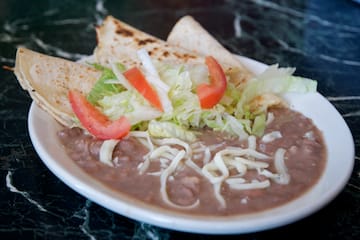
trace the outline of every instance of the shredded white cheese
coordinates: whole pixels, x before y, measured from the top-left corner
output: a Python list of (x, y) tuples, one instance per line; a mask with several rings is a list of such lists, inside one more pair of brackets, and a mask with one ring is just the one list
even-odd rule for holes
[[(172, 174), (186, 167), (193, 169), (196, 173), (206, 178), (212, 184), (214, 196), (222, 207), (226, 207), (226, 202), (221, 191), (224, 183), (231, 189), (238, 190), (245, 190), (266, 188), (270, 186), (272, 181), (281, 184), (289, 184), (290, 178), (285, 163), (285, 156), (286, 150), (282, 148), (277, 149), (273, 158), (276, 171), (275, 174), (269, 170), (269, 160), (271, 157), (256, 150), (257, 144), (255, 136), (248, 136), (248, 148), (234, 147), (230, 146), (223, 148), (224, 143), (207, 146), (200, 142), (190, 144), (184, 141), (173, 138), (167, 138), (159, 139), (151, 138), (147, 132), (136, 131), (129, 134), (129, 135), (137, 138), (149, 151), (144, 157), (144, 161), (137, 167), (140, 174), (146, 173), (149, 175), (160, 177), (160, 191), (163, 201), (170, 206), (177, 208), (186, 209), (194, 208), (200, 203), (199, 199), (189, 206), (184, 206), (176, 204), (169, 198), (167, 190), (167, 182), (174, 178)], [(111, 157), (118, 140), (108, 140), (103, 143), (100, 152), (100, 160), (110, 166), (114, 166)], [(254, 170), (266, 179), (261, 181), (254, 179), (245, 179), (245, 174), (250, 170)], [(160, 166), (158, 171), (152, 172), (146, 172), (152, 161), (159, 161)], [(265, 136), (265, 141), (275, 139), (281, 137), (281, 133), (277, 131), (273, 131)], [(246, 203), (248, 199), (241, 202)]]
[(251, 149), (256, 150), (256, 137), (252, 135), (248, 137), (248, 148)]
[(271, 132), (266, 134), (262, 137), (262, 141), (266, 143), (271, 142), (277, 139), (282, 138), (282, 135), (280, 131), (273, 131)]
[(309, 131), (305, 133), (303, 137), (310, 140), (315, 140), (314, 134), (313, 131)]
[(145, 49), (141, 49), (137, 51), (137, 54), (140, 60), (144, 67), (144, 71), (143, 71), (147, 80), (152, 84), (156, 90), (159, 96), (164, 112), (172, 112), (173, 110), (172, 104), (168, 96), (168, 93), (170, 89), (170, 87), (160, 79), (160, 77), (149, 55)]
[(180, 150), (169, 166), (161, 173), (160, 178), (160, 191), (163, 201), (169, 205), (176, 208), (185, 209), (193, 208), (197, 206), (200, 202), (199, 199), (192, 204), (188, 206), (184, 206), (176, 204), (171, 201), (168, 196), (167, 189), (167, 182), (168, 178), (176, 169), (180, 162), (184, 157), (186, 153), (185, 152), (184, 150)]
[(268, 125), (275, 119), (274, 114), (271, 112), (270, 112), (267, 114), (266, 123), (264, 124)]
[(99, 158), (101, 162), (110, 166), (113, 167), (114, 165), (112, 161), (112, 156), (115, 146), (118, 144), (119, 140), (109, 139), (111, 140), (106, 140), (102, 143), (99, 154)]
[(127, 90), (131, 90), (134, 89), (132, 86), (125, 77), (120, 71), (114, 62), (111, 62), (110, 64), (113, 72), (115, 75), (117, 79), (117, 81), (116, 83), (120, 84), (126, 88)]
[(266, 188), (270, 186), (270, 181), (268, 180), (260, 181), (254, 180), (252, 181), (248, 183), (247, 183), (229, 184), (230, 188), (238, 190), (242, 190), (257, 189)]
[(274, 164), (275, 162), (275, 167), (279, 175), (279, 178), (275, 179), (274, 179), (277, 183), (282, 184), (288, 184), (290, 180), (290, 176), (288, 173), (287, 168), (284, 161), (285, 161), (285, 156), (286, 150), (282, 148), (279, 148), (275, 153), (275, 157)]

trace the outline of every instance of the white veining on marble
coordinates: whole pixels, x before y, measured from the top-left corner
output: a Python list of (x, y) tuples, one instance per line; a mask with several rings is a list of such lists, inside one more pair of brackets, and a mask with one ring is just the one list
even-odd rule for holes
[(29, 29), (29, 25), (26, 23), (27, 19), (19, 19), (12, 22), (5, 22), (3, 26), (3, 29), (8, 32), (14, 34), (20, 30), (27, 30)]
[(360, 100), (360, 96), (327, 96), (329, 97), (325, 97), (330, 101), (343, 101), (356, 100)]
[(5, 62), (10, 63), (15, 63), (15, 60), (11, 58), (7, 58), (0, 56), (0, 62), (4, 62), (5, 64)]
[(347, 65), (360, 66), (360, 61), (345, 60), (342, 60), (342, 64), (343, 63)]
[(59, 48), (48, 44), (43, 41), (34, 35), (31, 36), (32, 40), (41, 48), (45, 51), (54, 51), (57, 56), (69, 59), (80, 59), (86, 57), (87, 55), (76, 53), (70, 53)]
[(7, 33), (0, 33), (0, 42), (5, 43), (10, 43), (15, 42), (13, 41), (18, 39), (16, 38), (15, 38), (11, 35)]
[(240, 14), (236, 13), (235, 12), (235, 16), (233, 24), (234, 28), (234, 34), (236, 38), (240, 38), (242, 35), (241, 21), (241, 17)]
[(133, 240), (140, 240), (144, 239), (155, 240), (165, 240), (169, 239), (169, 237), (165, 232), (161, 232), (159, 231), (160, 229), (154, 226), (141, 222), (139, 222), (135, 228), (134, 234), (132, 237)]
[(107, 15), (108, 11), (104, 6), (105, 0), (98, 0), (96, 1), (95, 12), (95, 16), (96, 24), (99, 25), (101, 24), (105, 15)]
[[(354, 188), (359, 191), (360, 191), (360, 186), (354, 185), (356, 184), (348, 183), (348, 185)], [(355, 155), (355, 160), (360, 161), (360, 157), (356, 156)], [(356, 173), (358, 178), (360, 178), (360, 171), (359, 171)]]
[[(323, 54), (318, 54), (320, 55), (314, 55), (315, 58), (316, 56), (323, 60), (336, 63), (340, 63), (345, 65), (354, 66), (360, 66), (360, 62), (359, 61), (355, 61), (343, 59), (341, 59), (333, 57)], [(304, 56), (308, 55), (306, 52), (300, 49), (295, 47), (291, 47), (288, 43), (282, 40), (283, 39), (276, 38), (275, 41), (276, 41), (286, 50), (290, 52), (296, 53), (300, 55), (304, 55)]]
[(89, 224), (90, 218), (89, 209), (91, 205), (92, 204), (90, 200), (86, 200), (85, 205), (81, 210), (76, 212), (74, 215), (74, 217), (76, 217), (83, 220), (83, 221), (82, 225), (79, 226), (81, 230), (85, 235), (89, 237), (90, 240), (96, 240), (96, 237), (91, 234), (90, 231)]
[(319, 58), (327, 61), (339, 63), (346, 64), (344, 65), (360, 66), (360, 62), (358, 61), (346, 60), (333, 57), (323, 54), (318, 54)]
[(54, 21), (51, 21), (51, 25), (59, 26), (70, 25), (74, 25), (88, 23), (89, 21), (89, 19), (85, 18), (71, 18), (67, 19), (63, 19)]
[(270, 1), (262, 0), (252, 0), (252, 2), (254, 2), (259, 5), (276, 10), (280, 12), (282, 12), (296, 17), (300, 17), (300, 18), (304, 17), (304, 14), (300, 12), (290, 8), (282, 6), (276, 3)]
[(359, 117), (360, 115), (360, 110), (355, 111), (351, 112), (341, 115), (345, 118), (350, 117)]
[(339, 29), (356, 33), (360, 33), (360, 28), (347, 25), (334, 23), (319, 17), (320, 16), (313, 15), (306, 12), (306, 14), (302, 12), (297, 11), (293, 9), (270, 1), (264, 0), (253, 0), (252, 1), (261, 6), (263, 6), (289, 15), (307, 20), (316, 22), (324, 26)]
[(27, 200), (31, 203), (35, 205), (39, 210), (44, 212), (48, 212), (43, 206), (36, 201), (32, 199), (28, 192), (21, 191), (19, 190), (13, 185), (12, 180), (12, 174), (14, 174), (10, 171), (9, 170), (6, 176), (6, 185), (8, 189), (12, 192), (17, 193), (21, 195)]
[(278, 38), (274, 39), (286, 50), (290, 52), (296, 53), (302, 55), (306, 55), (304, 51), (298, 48), (293, 47), (289, 46), (290, 45), (286, 42)]

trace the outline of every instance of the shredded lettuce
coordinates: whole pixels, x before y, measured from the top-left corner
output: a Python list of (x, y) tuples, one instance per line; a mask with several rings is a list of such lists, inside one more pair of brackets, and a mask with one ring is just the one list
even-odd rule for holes
[(132, 125), (135, 125), (143, 121), (148, 121), (156, 118), (161, 116), (161, 112), (151, 106), (144, 98), (140, 96), (137, 92), (128, 90), (120, 93), (107, 96), (98, 101), (99, 106), (101, 107), (102, 111), (109, 119), (113, 120), (118, 119), (122, 116), (126, 116), (129, 120)]
[[(264, 102), (268, 103), (272, 101), (276, 104), (282, 94), (288, 92), (295, 92), (304, 93), (316, 91), (317, 81), (292, 75), (296, 69), (290, 68), (279, 68), (277, 64), (271, 66), (261, 74), (240, 88), (229, 82), (224, 96), (219, 103), (211, 109), (202, 109), (196, 92), (196, 86), (209, 81), (208, 71), (205, 64), (173, 64), (154, 61), (150, 61), (149, 56), (140, 51), (139, 56), (147, 67), (143, 70), (147, 73), (146, 78), (150, 78), (149, 83), (155, 81), (157, 90), (164, 90), (160, 93), (168, 100), (172, 110), (160, 112), (149, 104), (135, 89), (124, 87), (113, 70), (102, 66), (94, 64), (93, 66), (104, 72), (88, 96), (89, 101), (98, 106), (101, 111), (113, 121), (124, 115), (130, 120), (133, 130), (147, 130), (152, 137), (171, 137), (191, 142), (196, 140), (196, 134), (190, 129), (198, 129), (206, 127), (218, 131), (222, 131), (243, 139), (251, 135), (262, 136), (266, 127), (267, 105), (263, 106), (261, 101), (256, 101), (260, 96)], [(115, 70), (124, 71), (125, 67), (117, 64)]]
[[(236, 106), (231, 104), (229, 108), (238, 119), (249, 119), (251, 122), (251, 129), (248, 133), (258, 136), (262, 135), (266, 126), (266, 113), (269, 106), (278, 104), (281, 99), (280, 95), (289, 92), (293, 92), (302, 93), (315, 92), (317, 88), (317, 82), (307, 78), (293, 76), (295, 69), (293, 68), (279, 68), (278, 65), (272, 65), (261, 74), (247, 83), (239, 94), (236, 94), (229, 97), (235, 100)], [(255, 104), (252, 102), (258, 100), (262, 98), (265, 103)], [(253, 109), (252, 103), (257, 107)], [(233, 94), (234, 90), (229, 93)]]
[(278, 65), (272, 65), (260, 75), (249, 82), (247, 84), (243, 90), (240, 98), (237, 104), (236, 109), (236, 117), (243, 117), (246, 113), (246, 105), (255, 97), (266, 93), (281, 94), (288, 92), (296, 92), (300, 93), (315, 92), (317, 87), (317, 82), (313, 80), (301, 77), (293, 76), (295, 69), (293, 68), (279, 68)]
[(192, 142), (196, 140), (196, 136), (194, 132), (187, 129), (172, 122), (151, 120), (153, 121), (149, 121), (148, 130), (149, 134), (154, 137), (173, 138), (177, 138), (188, 142)]
[[(91, 90), (87, 97), (87, 100), (91, 103), (95, 105), (97, 105), (99, 100), (106, 96), (110, 96), (114, 94), (116, 94), (122, 91), (123, 89), (122, 85), (116, 84), (108, 83), (109, 80), (113, 80), (117, 78), (116, 77), (112, 70), (99, 64), (93, 62), (92, 66), (101, 71), (102, 71), (102, 74)], [(118, 62), (117, 67), (120, 69), (125, 70), (125, 66), (119, 63)]]
[(260, 136), (259, 137), (263, 135), (265, 130), (266, 124), (266, 117), (265, 113), (263, 113), (261, 114), (256, 116), (253, 122), (252, 129), (251, 128), (251, 133), (256, 136)]

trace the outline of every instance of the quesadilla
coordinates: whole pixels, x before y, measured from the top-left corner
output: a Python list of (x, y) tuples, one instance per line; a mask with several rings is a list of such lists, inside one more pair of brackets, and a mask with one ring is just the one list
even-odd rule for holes
[(75, 116), (68, 100), (68, 93), (70, 89), (76, 89), (84, 94), (88, 94), (95, 83), (101, 75), (101, 71), (97, 70), (93, 67), (63, 59), (50, 56), (35, 52), (25, 48), (19, 48), (17, 51), (14, 72), (20, 84), (24, 90), (27, 90), (31, 97), (40, 107), (46, 111), (62, 124), (68, 127), (74, 126), (74, 118)]
[(153, 59), (160, 61), (165, 61), (171, 63), (204, 63), (204, 58), (188, 50), (171, 45), (164, 41), (131, 26), (111, 16), (106, 16), (101, 26), (96, 27), (97, 39), (97, 46), (94, 52), (97, 62), (108, 67), (111, 62), (118, 61), (130, 67), (141, 64), (140, 63), (137, 56), (136, 51), (140, 49), (145, 49), (151, 57)]
[(237, 86), (241, 84), (244, 85), (254, 76), (238, 59), (223, 46), (205, 29), (194, 18), (190, 16), (185, 16), (180, 19), (175, 24), (167, 38), (167, 42), (171, 45), (181, 47), (194, 52), (201, 55), (210, 55), (216, 58), (229, 73), (232, 73), (230, 81), (232, 81)]

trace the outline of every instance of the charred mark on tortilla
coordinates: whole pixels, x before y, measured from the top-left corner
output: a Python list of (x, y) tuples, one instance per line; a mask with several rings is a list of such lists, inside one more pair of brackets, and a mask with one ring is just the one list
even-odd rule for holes
[(133, 32), (123, 28), (117, 28), (116, 33), (124, 36), (125, 37), (129, 37), (133, 36)]
[(164, 51), (163, 54), (164, 57), (168, 57), (169, 56), (169, 52), (168, 51)]
[(183, 54), (180, 54), (175, 52), (174, 54), (177, 58), (187, 60), (192, 58), (193, 59), (197, 57), (195, 56), (187, 53)]
[(115, 20), (114, 22), (116, 25), (116, 33), (125, 37), (132, 37), (134, 35), (133, 31), (132, 31), (128, 29), (127, 29), (117, 22)]
[(139, 46), (147, 45), (148, 43), (152, 43), (156, 42), (156, 40), (152, 38), (148, 38), (146, 39), (136, 39), (136, 42), (137, 40)]

